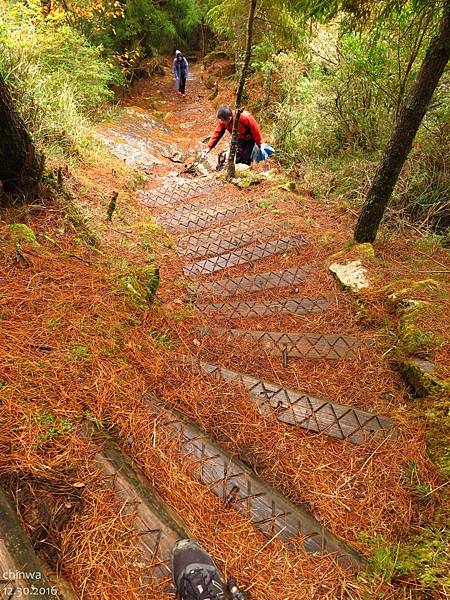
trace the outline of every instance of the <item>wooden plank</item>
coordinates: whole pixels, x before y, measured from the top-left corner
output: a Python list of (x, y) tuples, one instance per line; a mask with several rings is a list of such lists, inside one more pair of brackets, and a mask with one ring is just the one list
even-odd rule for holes
[(206, 314), (217, 313), (217, 318), (245, 318), (269, 316), (276, 316), (280, 314), (290, 314), (303, 315), (313, 312), (319, 312), (327, 308), (329, 304), (329, 300), (324, 297), (311, 298), (307, 297), (300, 298), (296, 297), (289, 297), (280, 300), (244, 301), (228, 301), (216, 303), (193, 303), (201, 312)]
[(243, 373), (237, 372), (189, 356), (180, 359), (186, 364), (217, 379), (229, 381), (236, 384), (242, 384), (247, 390), (251, 399), (256, 401), (264, 415), (275, 418), (281, 422), (314, 432), (323, 434), (360, 445), (365, 443), (373, 434), (395, 437), (395, 423), (388, 417), (377, 415), (349, 406), (339, 404), (264, 380)]
[(0, 589), (2, 593), (1, 597), (10, 600), (27, 597), (38, 597), (43, 600), (70, 599), (68, 594), (62, 595), (46, 576), (44, 566), (36, 555), (29, 539), (21, 524), (17, 515), (4, 493), (0, 489)]
[(191, 537), (185, 526), (175, 514), (165, 503), (146, 477), (138, 470), (112, 440), (103, 440), (105, 445), (101, 452), (96, 454), (95, 461), (118, 500), (123, 504), (122, 511), (124, 515), (133, 515), (133, 526), (139, 538), (143, 560), (149, 567), (149, 572), (144, 574), (143, 585), (146, 586), (146, 580), (152, 577), (158, 580), (171, 576), (171, 552), (174, 545), (178, 540)]
[(232, 252), (223, 254), (192, 263), (183, 267), (183, 272), (185, 276), (202, 275), (208, 275), (230, 267), (253, 263), (269, 256), (273, 256), (295, 250), (307, 243), (303, 237), (299, 236), (290, 236), (276, 240), (262, 243), (252, 246), (237, 249)]
[(287, 357), (286, 359), (299, 357), (311, 359), (344, 360), (358, 359), (361, 352), (373, 345), (373, 340), (365, 338), (360, 338), (343, 334), (299, 333), (288, 332), (258, 331), (238, 329), (212, 328), (203, 328), (197, 327), (194, 331), (200, 335), (206, 335), (210, 334), (252, 342), (274, 355)]
[[(306, 552), (332, 554), (341, 565), (358, 570), (365, 567), (365, 560), (361, 555), (336, 537), (315, 519), (312, 515), (277, 492), (266, 482), (256, 475), (254, 471), (238, 459), (232, 456), (209, 437), (191, 421), (187, 419), (168, 405), (161, 403), (159, 410), (159, 416), (155, 421), (155, 427), (171, 431), (178, 436), (180, 458), (188, 464), (192, 464), (192, 472), (195, 477), (221, 499), (225, 506), (232, 508), (250, 518), (255, 527), (271, 539), (274, 535), (289, 546), (301, 536)], [(152, 401), (152, 410), (156, 407)]]

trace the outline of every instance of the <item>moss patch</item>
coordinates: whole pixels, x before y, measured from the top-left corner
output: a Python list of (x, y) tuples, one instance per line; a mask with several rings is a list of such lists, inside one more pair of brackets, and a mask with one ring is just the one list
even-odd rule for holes
[(436, 375), (436, 366), (432, 362), (416, 358), (412, 358), (407, 360), (401, 361), (400, 365), (403, 374), (408, 383), (412, 386), (417, 397), (426, 397), (446, 390), (450, 393), (450, 382), (444, 380), (440, 380)]
[(153, 302), (160, 281), (159, 270), (155, 265), (150, 265), (136, 270), (121, 277), (119, 281), (121, 288), (131, 300), (133, 304), (139, 308), (144, 309)]
[(11, 234), (12, 240), (17, 243), (26, 243), (34, 245), (38, 245), (38, 243), (34, 231), (27, 225), (20, 223), (14, 223), (8, 226)]
[(399, 342), (398, 347), (401, 353), (410, 355), (419, 354), (428, 354), (432, 348), (438, 346), (441, 342), (440, 337), (436, 335), (434, 331), (421, 330), (417, 325), (418, 319), (424, 316), (426, 312), (439, 310), (440, 307), (429, 302), (414, 300), (403, 300), (398, 306), (398, 311), (401, 316), (398, 330)]
[(420, 407), (427, 419), (427, 427), (426, 434), (428, 451), (433, 462), (440, 468), (447, 479), (450, 478), (450, 447), (448, 442), (450, 435), (450, 405), (448, 401), (450, 384), (447, 380), (447, 388), (442, 391), (438, 394), (429, 397), (421, 401)]
[(419, 280), (403, 280), (396, 282), (395, 287), (391, 285), (384, 289), (389, 292), (388, 298), (391, 302), (396, 303), (403, 300), (424, 296), (428, 299), (440, 299), (446, 295), (445, 288), (440, 282), (430, 278), (431, 279)]

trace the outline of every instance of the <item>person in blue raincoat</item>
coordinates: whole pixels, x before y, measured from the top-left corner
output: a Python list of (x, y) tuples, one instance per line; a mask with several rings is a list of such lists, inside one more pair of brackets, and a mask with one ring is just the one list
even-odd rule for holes
[(186, 80), (189, 75), (189, 65), (187, 60), (179, 50), (175, 50), (175, 57), (173, 63), (173, 70), (176, 82), (177, 82), (178, 92), (181, 96), (185, 97), (185, 88)]

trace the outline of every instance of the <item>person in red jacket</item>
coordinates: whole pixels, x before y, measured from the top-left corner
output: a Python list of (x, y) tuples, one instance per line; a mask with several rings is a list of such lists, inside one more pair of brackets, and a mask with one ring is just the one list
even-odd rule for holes
[[(240, 116), (238, 127), (238, 145), (236, 155), (236, 163), (251, 164), (251, 155), (255, 144), (260, 147), (262, 140), (260, 130), (256, 121), (250, 113), (244, 110)], [(219, 107), (217, 117), (219, 121), (206, 149), (202, 153), (204, 158), (212, 148), (214, 148), (223, 136), (226, 130), (232, 133), (234, 118), (234, 113), (229, 106), (224, 105)]]

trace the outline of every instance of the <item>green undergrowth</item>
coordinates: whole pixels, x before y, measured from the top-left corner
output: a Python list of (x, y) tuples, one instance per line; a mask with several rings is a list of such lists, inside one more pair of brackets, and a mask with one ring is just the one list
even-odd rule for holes
[[(428, 591), (430, 597), (441, 595), (446, 598), (450, 592), (450, 535), (448, 514), (446, 519), (438, 517), (436, 525), (421, 529), (404, 544), (400, 546), (395, 567), (395, 573), (396, 577), (414, 578), (420, 585), (424, 592)], [(447, 496), (446, 501), (450, 501)]]
[(93, 231), (92, 225), (88, 221), (87, 217), (73, 199), (73, 198), (65, 194), (62, 199), (62, 205), (64, 212), (64, 218), (66, 222), (72, 229), (76, 235), (76, 239), (88, 246), (97, 248), (101, 246), (99, 235)]
[(39, 445), (45, 445), (52, 442), (55, 437), (62, 437), (73, 432), (74, 426), (70, 419), (66, 418), (57, 418), (52, 412), (47, 409), (42, 409), (35, 412), (32, 418), (32, 424), (38, 427), (40, 431), (39, 436)]
[(21, 223), (14, 223), (9, 226), (10, 231), (12, 240), (17, 243), (27, 243), (33, 245), (37, 245), (37, 241), (36, 236), (32, 228), (25, 224)]
[(167, 351), (171, 351), (175, 348), (177, 344), (175, 340), (167, 333), (162, 332), (155, 329), (150, 329), (149, 332), (150, 337), (156, 341), (159, 346), (163, 349)]
[(34, 2), (27, 3), (15, 2), (3, 5), (0, 9), (0, 70), (12, 94), (15, 104), (35, 142), (49, 156), (62, 156), (78, 153), (86, 143), (86, 136), (90, 121), (99, 106), (114, 99), (111, 84), (121, 84), (123, 80), (118, 69), (103, 59), (102, 47), (91, 43), (84, 34), (69, 25), (66, 19), (44, 19), (41, 5)]
[(152, 264), (142, 267), (129, 268), (128, 272), (119, 276), (119, 285), (122, 292), (129, 298), (133, 305), (140, 309), (145, 310), (154, 300), (159, 284), (160, 279), (158, 266)]
[(194, 313), (196, 309), (193, 303), (187, 303), (184, 307), (177, 310), (171, 312), (166, 315), (169, 320), (176, 322), (180, 322), (191, 317)]
[(372, 593), (374, 584), (384, 582), (391, 584), (395, 588), (400, 585), (404, 589), (405, 584), (412, 594), (420, 589), (419, 595), (407, 596), (413, 598), (425, 598), (432, 599), (445, 598), (450, 591), (450, 573), (448, 567), (450, 560), (450, 531), (448, 527), (448, 516), (439, 512), (434, 520), (433, 524), (419, 529), (402, 542), (395, 544), (390, 544), (380, 534), (373, 537), (362, 535), (361, 540), (371, 548), (371, 555), (368, 561), (369, 566), (368, 571), (359, 576), (360, 582), (368, 586)]
[[(311, 27), (309, 31), (303, 30), (295, 45), (276, 46), (269, 35), (255, 49), (253, 60), (255, 86), (259, 82), (258, 92), (250, 101), (271, 132), (277, 159), (318, 196), (346, 203), (350, 212), (359, 210), (397, 119), (399, 108), (411, 89), (428, 44), (438, 29), (439, 12), (430, 7), (426, 20), (419, 19), (416, 5), (404, 2), (394, 11), (387, 11), (382, 20), (366, 23), (366, 27), (354, 28), (343, 19), (326, 26)], [(414, 147), (407, 160), (394, 191), (391, 204), (386, 213), (386, 221), (402, 226), (407, 222), (414, 222), (416, 226), (433, 228), (448, 244), (449, 155), (448, 151), (449, 131), (442, 125), (448, 122), (450, 111), (448, 90), (449, 74), (446, 70), (434, 94), (434, 98), (415, 139)]]
[(76, 342), (70, 343), (68, 347), (67, 358), (69, 362), (90, 362), (91, 356), (88, 348), (83, 344)]

